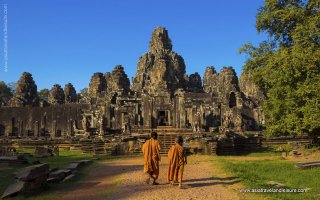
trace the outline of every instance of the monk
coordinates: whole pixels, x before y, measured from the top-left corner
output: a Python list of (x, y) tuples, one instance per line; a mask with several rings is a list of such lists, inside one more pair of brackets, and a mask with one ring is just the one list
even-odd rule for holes
[(159, 173), (159, 163), (161, 159), (160, 154), (160, 147), (159, 143), (157, 139), (157, 133), (155, 132), (151, 132), (151, 139), (147, 140), (143, 145), (142, 150), (144, 157), (144, 172), (148, 174), (148, 179), (147, 177), (146, 183), (149, 184), (152, 177), (153, 181), (152, 185), (157, 185), (159, 184), (155, 181), (158, 179)]
[(183, 147), (182, 148), (183, 143), (183, 139), (180, 135), (178, 138), (177, 136), (175, 143), (170, 149), (168, 153), (169, 165), (168, 172), (167, 176), (168, 182), (174, 185), (175, 181), (179, 183), (179, 188), (183, 187), (182, 186), (182, 183), (184, 167), (187, 163), (187, 160), (186, 153)]

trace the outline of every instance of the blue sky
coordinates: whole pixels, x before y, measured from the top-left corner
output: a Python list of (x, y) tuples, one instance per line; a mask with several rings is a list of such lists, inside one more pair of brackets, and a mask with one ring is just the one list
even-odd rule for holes
[[(202, 76), (206, 66), (214, 66), (218, 72), (224, 66), (230, 66), (234, 67), (239, 77), (246, 57), (238, 53), (238, 49), (246, 42), (257, 44), (266, 37), (262, 34), (258, 34), (255, 28), (255, 18), (259, 7), (263, 5), (263, 0), (231, 0), (227, 1), (207, 0), (163, 0), (159, 1), (153, 0), (0, 0), (1, 4), (0, 44), (1, 50), (0, 57), (0, 79), (7, 83), (17, 81), (24, 70), (32, 73), (39, 90), (45, 88), (50, 88), (56, 83), (63, 86), (70, 81), (78, 91), (83, 88), (88, 86), (91, 77), (94, 72), (107, 72), (112, 71), (113, 67), (118, 64), (123, 65), (130, 79), (135, 75), (138, 58), (148, 51), (149, 42), (153, 29), (158, 26), (166, 27), (173, 44), (173, 50), (184, 58), (188, 75), (198, 71)], [(4, 71), (3, 43), (4, 34), (3, 30), (4, 22), (4, 4), (7, 4), (8, 48), (8, 72)]]

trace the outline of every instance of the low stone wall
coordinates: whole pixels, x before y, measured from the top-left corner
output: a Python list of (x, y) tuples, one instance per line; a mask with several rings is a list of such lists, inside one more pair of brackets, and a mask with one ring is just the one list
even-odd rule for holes
[[(0, 143), (0, 147), (6, 146), (10, 146), (26, 148), (35, 148), (38, 146), (56, 146), (60, 149), (73, 150), (78, 150), (84, 153), (88, 153), (112, 155), (142, 154), (141, 149), (143, 144), (148, 137), (147, 135), (135, 136), (118, 136), (111, 136), (103, 138), (81, 139), (74, 138), (68, 139), (43, 140), (39, 139), (38, 140), (22, 139), (7, 140), (6, 143)], [(239, 136), (226, 137), (221, 139), (216, 136), (181, 134), (184, 138), (184, 145), (190, 154), (196, 154), (218, 155), (237, 154), (264, 150), (270, 146), (282, 144), (289, 144), (306, 146), (312, 143), (312, 138), (297, 138), (285, 139), (281, 138), (275, 139), (265, 139), (261, 137), (249, 136), (251, 137)], [(178, 134), (159, 134), (158, 137), (161, 147), (161, 153), (166, 155)]]

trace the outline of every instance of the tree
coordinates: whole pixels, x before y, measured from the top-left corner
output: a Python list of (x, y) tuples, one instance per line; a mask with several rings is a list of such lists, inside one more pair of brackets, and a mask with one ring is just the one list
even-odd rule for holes
[(13, 94), (14, 94), (16, 89), (17, 83), (18, 82), (9, 82), (7, 85), (10, 89), (12, 93)]
[(89, 88), (84, 88), (80, 90), (80, 96), (84, 97), (87, 93), (88, 89)]
[(244, 71), (251, 74), (254, 81), (267, 96), (263, 106), (266, 117), (266, 133), (270, 135), (298, 135), (303, 133), (307, 133), (311, 135), (320, 134), (320, 94), (319, 90), (320, 86), (320, 16), (319, 1), (315, 0), (266, 0), (264, 6), (259, 9), (256, 21), (256, 27), (259, 32), (267, 32), (269, 36), (268, 41), (264, 41), (257, 47), (250, 44), (246, 44), (240, 49), (240, 53), (246, 53), (249, 57), (244, 66)]
[(6, 105), (12, 96), (13, 95), (11, 89), (4, 83), (6, 82), (0, 81), (0, 108), (2, 105)]
[(48, 102), (48, 96), (50, 91), (48, 90), (50, 89), (45, 89), (47, 88), (40, 90), (38, 93), (39, 98), (41, 101), (45, 101)]
[(80, 93), (78, 93), (78, 101), (81, 103), (86, 103), (87, 101), (87, 97), (86, 99), (87, 96), (88, 88), (84, 88), (80, 90)]

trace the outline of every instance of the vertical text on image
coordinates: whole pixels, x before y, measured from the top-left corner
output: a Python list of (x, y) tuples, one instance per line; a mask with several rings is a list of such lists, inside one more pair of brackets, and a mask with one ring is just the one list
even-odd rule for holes
[(8, 72), (8, 24), (7, 26), (8, 20), (8, 9), (7, 4), (4, 4), (3, 7), (3, 56), (4, 72)]

